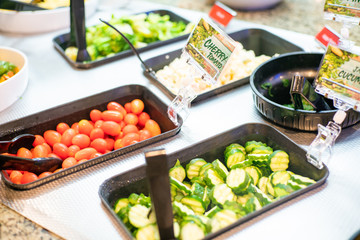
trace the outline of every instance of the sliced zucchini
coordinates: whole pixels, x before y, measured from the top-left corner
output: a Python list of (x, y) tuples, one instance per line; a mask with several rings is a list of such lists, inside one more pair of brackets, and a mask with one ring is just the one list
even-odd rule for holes
[(183, 217), (187, 215), (193, 215), (195, 214), (193, 210), (187, 206), (178, 201), (173, 201), (172, 206), (173, 204), (173, 210), (175, 214), (181, 217)]
[(228, 177), (229, 172), (225, 165), (218, 159), (217, 159), (212, 162), (212, 164), (214, 169), (225, 181), (226, 179), (227, 175)]
[(192, 195), (196, 195), (202, 198), (204, 194), (205, 187), (198, 183), (198, 182), (194, 182), (196, 183), (193, 183), (191, 187)]
[(231, 170), (226, 180), (226, 184), (230, 187), (235, 194), (240, 194), (246, 191), (246, 190), (249, 186), (251, 181), (251, 179), (248, 173), (242, 168), (236, 168)]
[(173, 224), (174, 237), (178, 239), (180, 235), (180, 224), (176, 221), (174, 221)]
[(114, 210), (116, 214), (124, 207), (127, 207), (129, 205), (129, 201), (128, 198), (121, 198), (117, 200), (114, 206)]
[(269, 180), (273, 187), (279, 183), (284, 184), (286, 185), (288, 180), (291, 178), (291, 174), (287, 171), (283, 170), (274, 172), (269, 176)]
[(253, 193), (254, 195), (259, 201), (262, 207), (263, 206), (264, 206), (272, 202), (272, 199), (271, 199), (263, 192), (253, 184), (250, 184), (249, 189), (249, 191)]
[(269, 165), (271, 170), (275, 172), (276, 171), (285, 170), (288, 168), (289, 160), (289, 156), (286, 152), (281, 150), (276, 150), (278, 151), (274, 151), (269, 157)]
[(191, 180), (191, 182), (192, 184), (197, 183), (203, 186), (207, 185), (206, 184), (204, 181), (203, 176), (199, 176), (197, 177), (193, 177)]
[(274, 186), (274, 190), (275, 196), (276, 198), (281, 197), (287, 196), (288, 195), (294, 191), (291, 186), (290, 186), (286, 184), (279, 183)]
[(245, 143), (245, 147), (246, 153), (251, 153), (253, 149), (257, 147), (264, 146), (266, 147), (267, 145), (264, 143), (257, 141), (249, 141)]
[(289, 186), (295, 191), (308, 187), (306, 186), (308, 185), (300, 184), (296, 182), (291, 179), (289, 179), (287, 183), (288, 187)]
[(264, 176), (260, 178), (258, 182), (257, 186), (263, 193), (267, 194), (268, 193), (267, 186), (268, 181), (269, 183), (269, 178)]
[(204, 238), (206, 233), (204, 232), (203, 228), (199, 226), (199, 225), (192, 221), (183, 221), (181, 225), (180, 239), (183, 240), (199, 240)]
[(160, 236), (159, 234), (158, 227), (154, 224), (150, 224), (143, 227), (139, 228), (136, 234), (136, 239), (139, 240), (160, 240)]
[(242, 206), (246, 206), (245, 205), (249, 198), (250, 199), (253, 195), (252, 193), (248, 193), (246, 194), (237, 196), (236, 202), (240, 203)]
[(185, 195), (189, 195), (193, 192), (191, 190), (185, 183), (181, 182), (174, 178), (170, 176), (170, 184), (177, 188), (180, 191)]
[(268, 166), (268, 158), (270, 154), (254, 154), (252, 153), (247, 155), (247, 158), (252, 161), (253, 164), (258, 167), (267, 166)]
[(223, 209), (215, 214), (212, 218), (210, 222), (211, 226), (211, 232), (215, 232), (235, 222), (238, 218), (238, 216), (233, 212), (229, 210), (225, 209)]
[(310, 178), (303, 176), (295, 174), (291, 174), (291, 175), (290, 179), (295, 182), (301, 185), (305, 185), (308, 186), (312, 184), (316, 183), (316, 181)]
[(195, 213), (199, 215), (204, 213), (206, 209), (206, 207), (204, 203), (200, 197), (196, 195), (190, 195), (192, 196), (187, 196), (182, 198), (181, 201), (181, 203), (191, 208)]
[(142, 205), (138, 204), (135, 205), (131, 207), (130, 207), (128, 215), (129, 219), (129, 222), (135, 227), (140, 228), (145, 226), (151, 223), (148, 217), (150, 210), (150, 208), (148, 208)]
[(228, 201), (232, 201), (236, 200), (237, 196), (233, 193), (232, 189), (227, 186), (227, 184), (223, 183), (224, 184), (219, 184), (213, 187), (210, 193), (210, 199), (216, 204), (221, 206), (222, 205), (228, 200)]
[(204, 216), (206, 216), (210, 218), (211, 218), (218, 212), (222, 210), (220, 207), (216, 206), (213, 207), (209, 210), (204, 213)]
[(179, 182), (183, 182), (183, 180), (184, 180), (186, 176), (186, 172), (184, 168), (182, 168), (184, 167), (180, 165), (176, 165), (170, 169), (169, 172), (169, 176), (170, 176), (178, 180)]
[(261, 203), (260, 202), (257, 197), (253, 196), (249, 198), (245, 204), (245, 210), (248, 214), (257, 210), (261, 209), (262, 207)]
[(257, 146), (259, 147), (254, 147), (249, 154), (269, 154), (269, 155), (273, 153), (273, 149), (271, 147), (267, 146)]
[(230, 169), (240, 168), (244, 168), (252, 165), (252, 163), (253, 165), (252, 160), (248, 159), (245, 159), (244, 161), (237, 163), (233, 165), (232, 165)]
[(224, 183), (224, 181), (222, 177), (212, 168), (211, 168), (207, 170), (206, 169), (204, 176), (205, 184), (206, 182), (207, 186), (212, 187), (218, 184), (220, 184)]
[(242, 206), (242, 204), (236, 201), (226, 201), (223, 206), (223, 208), (231, 211), (235, 213), (237, 213), (236, 214), (238, 218), (242, 217), (246, 215), (246, 211), (245, 210)]
[(207, 163), (201, 167), (199, 173), (199, 177), (202, 178), (203, 178), (206, 170), (210, 168), (213, 168), (213, 165), (211, 163)]
[(229, 145), (228, 145), (225, 150), (224, 152), (224, 156), (231, 150), (235, 148), (238, 149), (239, 149), (244, 153), (246, 153), (245, 148), (241, 145), (237, 143), (233, 143)]
[(253, 184), (256, 185), (257, 185), (257, 184), (259, 180), (262, 176), (261, 171), (255, 166), (250, 166), (243, 169), (250, 175), (250, 176)]
[(245, 153), (243, 153), (240, 149), (234, 148), (233, 147), (225, 156), (225, 158), (226, 166), (230, 169), (232, 166), (245, 160)]
[(186, 170), (187, 176), (190, 180), (194, 177), (195, 177), (199, 176), (200, 168), (204, 165), (208, 163), (203, 159), (201, 158), (194, 158), (196, 159), (192, 159), (186, 166)]

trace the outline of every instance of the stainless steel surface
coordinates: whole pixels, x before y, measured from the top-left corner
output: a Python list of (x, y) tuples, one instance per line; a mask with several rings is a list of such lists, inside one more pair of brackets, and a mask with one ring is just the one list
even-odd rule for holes
[[(256, 109), (253, 103), (250, 85), (245, 85), (196, 105), (191, 109), (191, 113), (183, 125), (179, 134), (174, 137), (89, 168), (32, 190), (24, 191), (17, 191), (7, 188), (4, 183), (0, 183), (0, 198), (1, 202), (65, 239), (123, 239), (126, 235), (113, 221), (98, 197), (99, 186), (106, 179), (145, 163), (144, 151), (162, 146), (170, 153), (242, 124), (250, 122), (267, 122)], [(269, 238), (286, 239), (347, 239), (360, 228), (360, 207), (358, 203), (360, 198), (360, 180), (358, 155), (360, 142), (359, 124), (343, 130), (334, 147), (333, 158), (328, 166), (330, 174), (326, 183), (321, 187), (272, 210), (220, 236), (219, 238), (238, 239), (265, 239)], [(24, 35), (0, 34), (0, 45), (15, 47), (25, 52), (29, 59), (29, 85), (21, 99), (9, 108), (0, 113), (0, 124), (74, 100), (123, 85), (134, 83), (145, 85), (167, 103), (171, 102), (165, 95), (143, 76), (141, 66), (135, 56), (107, 64), (95, 69), (85, 70), (75, 70), (54, 50), (51, 40), (61, 32), (55, 32), (39, 35)], [(271, 28), (236, 20), (230, 23), (228, 32), (251, 27), (261, 27), (301, 46), (307, 51), (319, 51), (312, 36)], [(317, 134), (294, 131), (275, 126), (279, 130), (299, 144), (306, 148)], [(163, 7), (152, 3), (132, 1), (123, 12), (131, 13)], [(141, 54), (145, 59), (183, 47), (186, 41), (182, 41)], [(196, 22), (203, 14), (182, 9), (168, 8), (176, 13), (183, 14)], [(89, 19), (88, 24), (95, 24), (100, 17), (106, 19), (110, 13), (99, 12)]]

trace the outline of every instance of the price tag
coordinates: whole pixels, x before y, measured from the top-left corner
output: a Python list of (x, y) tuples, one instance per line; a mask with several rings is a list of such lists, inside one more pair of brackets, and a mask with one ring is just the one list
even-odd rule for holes
[(215, 83), (230, 57), (235, 48), (236, 44), (234, 40), (230, 38), (227, 34), (218, 29), (207, 21), (205, 19), (201, 18), (198, 24), (194, 29), (184, 49), (184, 53), (188, 54), (190, 58), (190, 63), (194, 65), (200, 69), (204, 74), (203, 79), (208, 80), (212, 83)]
[(315, 37), (315, 38), (320, 45), (324, 48), (326, 49), (329, 44), (338, 46), (340, 39), (341, 36), (334, 30), (328, 26), (325, 26)]
[(236, 14), (237, 14), (235, 11), (221, 3), (217, 1), (216, 1), (209, 13), (209, 17), (214, 21), (220, 25), (220, 27), (221, 27), (225, 28)]
[(355, 110), (360, 112), (360, 56), (356, 54), (335, 46), (329, 45), (321, 63), (318, 74), (315, 81), (316, 87), (316, 91), (328, 98), (333, 99), (340, 99)]
[(358, 0), (326, 0), (325, 3), (324, 8), (325, 18), (332, 20), (351, 23), (358, 24), (360, 19), (360, 1)]

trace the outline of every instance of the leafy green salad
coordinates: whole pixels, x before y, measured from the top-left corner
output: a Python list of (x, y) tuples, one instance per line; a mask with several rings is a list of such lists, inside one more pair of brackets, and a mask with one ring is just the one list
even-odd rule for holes
[[(194, 24), (181, 21), (176, 22), (170, 20), (170, 15), (161, 15), (157, 13), (151, 13), (147, 14), (143, 13), (129, 16), (123, 16), (118, 18), (113, 15), (108, 22), (125, 35), (136, 48), (146, 47), (150, 43), (158, 41), (163, 41), (187, 34), (191, 32), (194, 26)], [(115, 30), (103, 23), (92, 26), (86, 28), (86, 34), (87, 50), (91, 57), (91, 61), (98, 60), (102, 58), (109, 57), (123, 51), (130, 49), (130, 47), (124, 39)], [(65, 53), (71, 60), (76, 61), (77, 49), (74, 45), (66, 49)]]

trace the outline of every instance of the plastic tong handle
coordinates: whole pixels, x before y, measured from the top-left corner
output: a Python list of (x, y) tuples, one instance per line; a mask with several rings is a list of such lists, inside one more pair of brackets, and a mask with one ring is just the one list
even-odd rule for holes
[(166, 154), (164, 149), (159, 149), (146, 152), (145, 155), (147, 165), (146, 166), (146, 173), (150, 187), (150, 195), (153, 207), (154, 207), (156, 215), (158, 230), (159, 228), (160, 239), (175, 239), (174, 235), (173, 224), (173, 212), (170, 191), (169, 171), (168, 168)]

